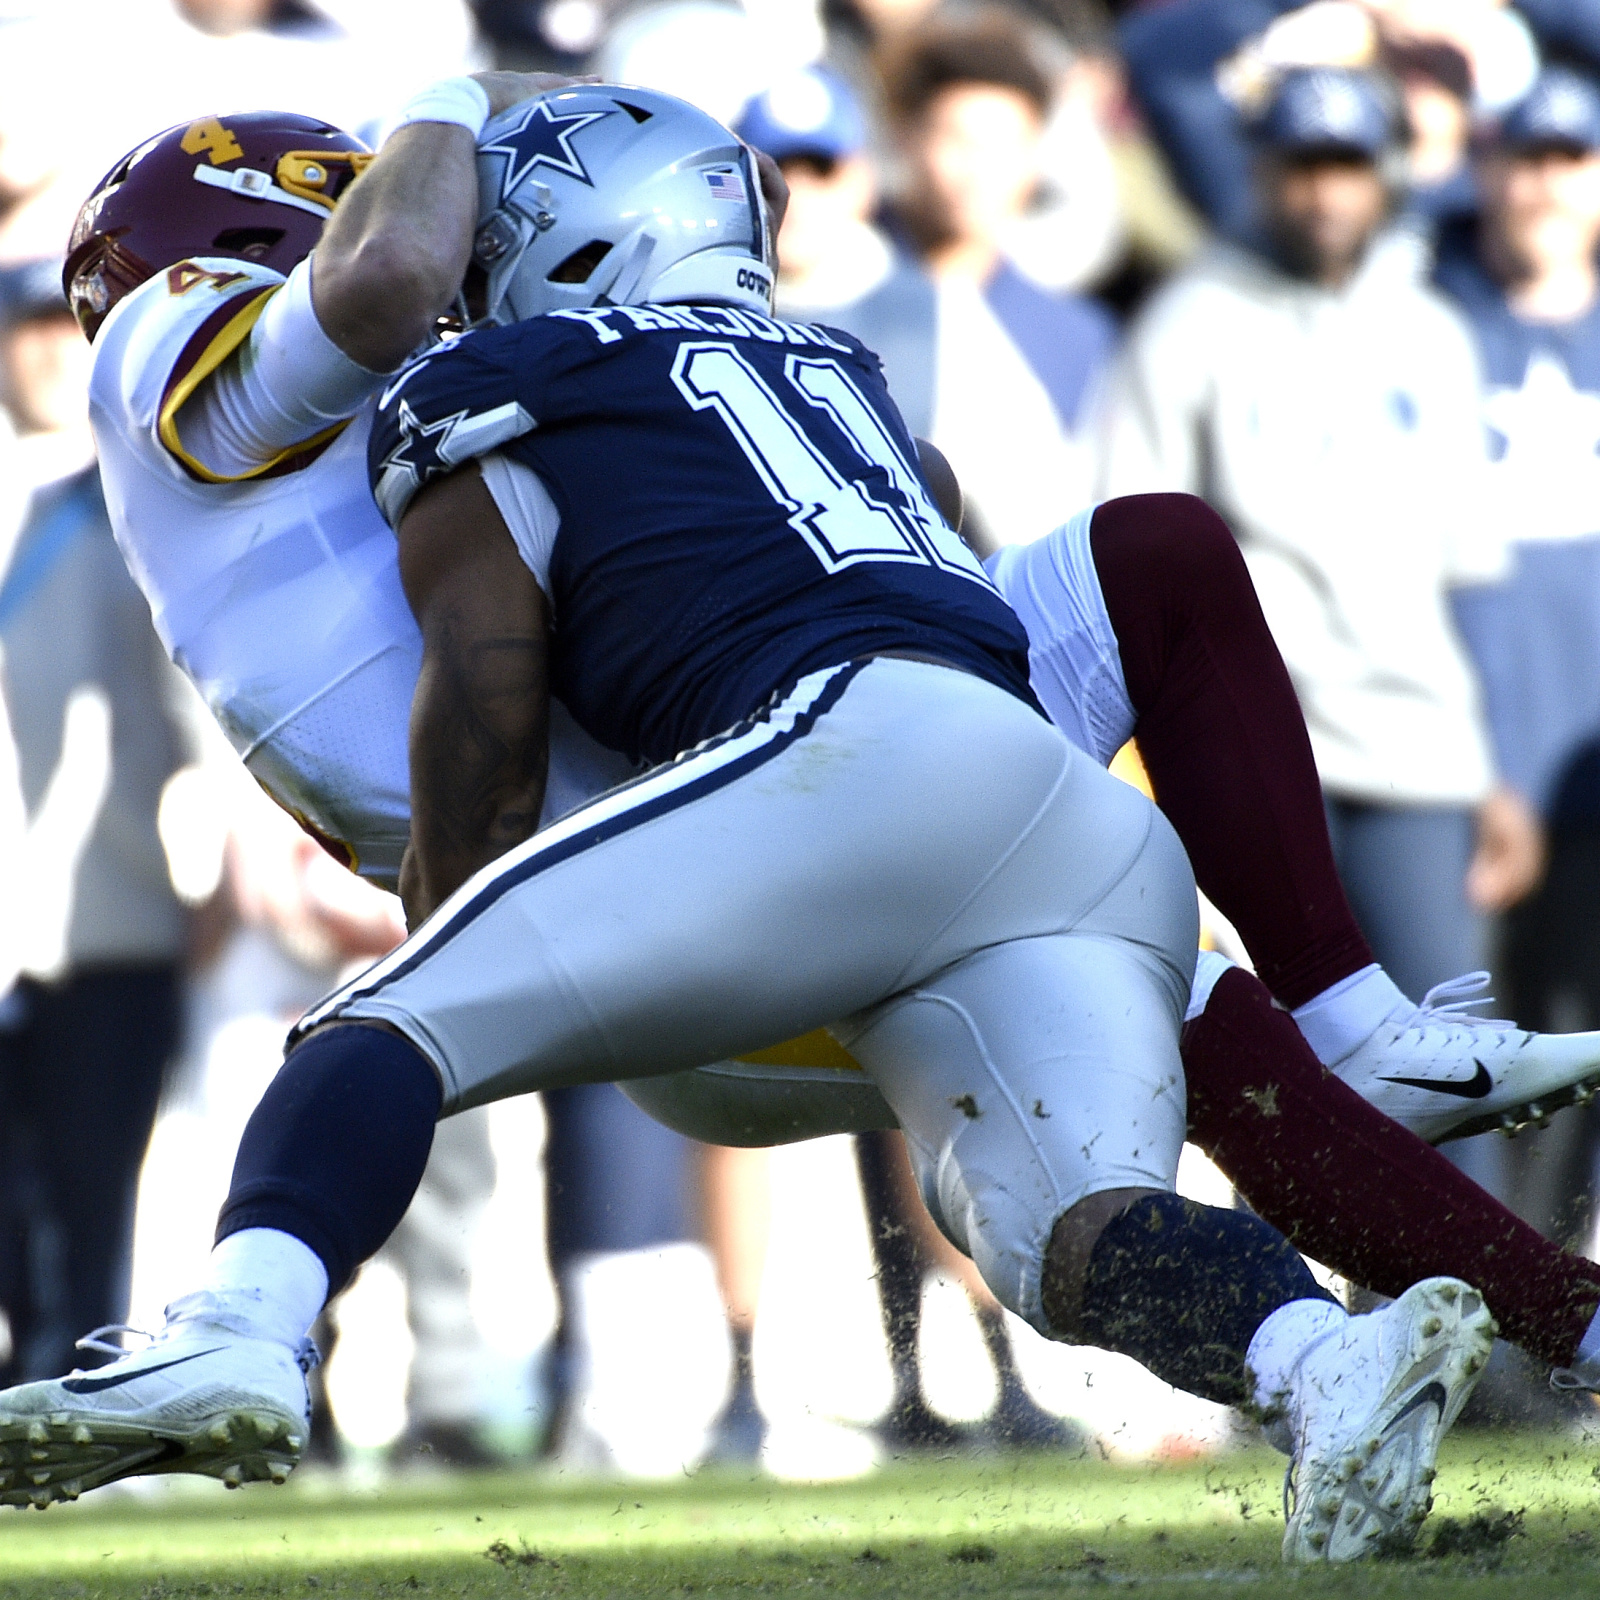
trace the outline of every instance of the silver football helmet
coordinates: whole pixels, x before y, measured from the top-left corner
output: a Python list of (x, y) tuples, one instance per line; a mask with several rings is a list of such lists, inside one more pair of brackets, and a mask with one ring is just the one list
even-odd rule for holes
[(729, 129), (688, 103), (661, 92), (608, 85), (585, 85), (545, 92), (498, 115), (487, 124), (478, 142), (479, 214), (465, 297), (471, 322), (509, 324), (553, 310), (611, 304), (711, 302), (770, 313), (773, 281), (769, 222), (752, 154)]

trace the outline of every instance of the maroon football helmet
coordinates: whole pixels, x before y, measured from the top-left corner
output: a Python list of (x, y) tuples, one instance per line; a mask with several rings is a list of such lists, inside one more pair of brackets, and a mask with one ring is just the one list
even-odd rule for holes
[(311, 252), (331, 211), (351, 181), (375, 158), (361, 141), (330, 124), (291, 113), (257, 112), (204, 118), (171, 128), (141, 144), (116, 164), (98, 184), (78, 213), (63, 272), (63, 287), (74, 312), (90, 340), (115, 303), (157, 272), (192, 256), (235, 257), (256, 261), (285, 273)]

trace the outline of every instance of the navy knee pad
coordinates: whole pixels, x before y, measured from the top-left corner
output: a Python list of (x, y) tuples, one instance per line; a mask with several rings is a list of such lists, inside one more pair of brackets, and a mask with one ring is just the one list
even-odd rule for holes
[(1130, 1356), (1173, 1386), (1224, 1404), (1239, 1405), (1251, 1399), (1245, 1356), (1254, 1334), (1268, 1315), (1290, 1301), (1319, 1298), (1338, 1303), (1317, 1282), (1298, 1253), (1279, 1233), (1253, 1214), (1202, 1206), (1175, 1194), (1160, 1193), (1141, 1197), (1104, 1227), (1091, 1252), (1083, 1295), (1082, 1328), (1089, 1343)]
[(412, 1043), (380, 1027), (349, 1023), (319, 1032), (292, 1050), (248, 1122), (238, 1150), (230, 1191), (219, 1216), (217, 1241), (246, 1228), (271, 1227), (299, 1238), (320, 1257), (328, 1273), (330, 1297), (346, 1286), (361, 1263), (376, 1252), (402, 1218), (422, 1177), (442, 1100), (441, 1086), (432, 1065)]

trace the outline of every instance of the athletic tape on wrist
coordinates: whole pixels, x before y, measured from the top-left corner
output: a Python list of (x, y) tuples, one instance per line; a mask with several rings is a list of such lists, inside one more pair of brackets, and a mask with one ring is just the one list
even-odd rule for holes
[(405, 126), (420, 122), (450, 123), (464, 127), (477, 138), (490, 116), (490, 101), (484, 88), (470, 77), (458, 76), (438, 81), (418, 92), (400, 111), (388, 130), (390, 134)]

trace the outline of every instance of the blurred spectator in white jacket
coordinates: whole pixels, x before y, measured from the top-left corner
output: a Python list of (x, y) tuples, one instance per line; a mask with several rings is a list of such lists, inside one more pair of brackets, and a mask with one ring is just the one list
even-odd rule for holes
[(1184, 490), (1203, 494), (1232, 525), (1301, 699), (1327, 800), (1336, 856), (1358, 919), (1383, 965), (1413, 998), (1482, 961), (1480, 923), (1465, 886), (1478, 814), (1495, 781), (1476, 680), (1448, 611), (1452, 585), (1498, 575), (1505, 557), (1482, 503), (1486, 459), (1477, 401), (1479, 374), (1468, 330), (1440, 297), (1416, 278), (1416, 252), (1384, 229), (1397, 200), (1385, 173), (1400, 136), (1391, 101), (1367, 75), (1330, 68), (1289, 73), (1253, 131), (1267, 247), (1259, 252), (1219, 242), (1157, 294), (1133, 328), (1107, 409), (1102, 493)]
[(1600, 16), (1592, 0), (1525, 0), (1517, 9), (1495, 0), (1227, 0), (1172, 0), (1133, 8), (1118, 32), (1132, 87), (1182, 191), (1221, 233), (1249, 244), (1259, 244), (1261, 222), (1251, 179), (1252, 151), (1247, 126), (1287, 72), (1310, 67), (1363, 68), (1381, 72), (1405, 108), (1406, 209), (1423, 233), (1442, 220), (1475, 208), (1467, 155), (1473, 117), (1502, 111), (1528, 90), (1538, 66), (1537, 35), (1554, 47), (1583, 49)]

